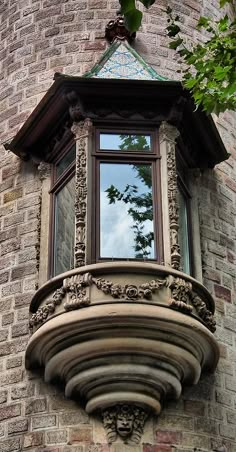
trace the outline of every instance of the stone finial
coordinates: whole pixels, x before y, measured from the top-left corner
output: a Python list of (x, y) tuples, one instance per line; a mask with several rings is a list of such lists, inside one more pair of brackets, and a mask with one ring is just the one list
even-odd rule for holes
[(110, 20), (105, 29), (105, 37), (110, 44), (116, 40), (122, 40), (120, 41), (127, 40), (130, 44), (135, 38), (136, 34), (135, 32), (131, 33), (126, 27), (124, 17), (120, 14), (118, 14), (117, 18), (113, 20)]

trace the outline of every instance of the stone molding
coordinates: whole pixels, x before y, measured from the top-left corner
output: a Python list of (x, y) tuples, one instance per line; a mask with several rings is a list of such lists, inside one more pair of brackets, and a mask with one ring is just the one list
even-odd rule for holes
[(31, 323), (32, 335), (26, 351), (26, 368), (45, 367), (45, 381), (50, 382), (60, 379), (65, 383), (65, 394), (69, 397), (81, 397), (85, 402), (85, 408), (88, 413), (98, 412), (102, 416), (109, 443), (121, 438), (128, 444), (135, 444), (140, 440), (147, 416), (153, 413), (158, 414), (161, 410), (162, 400), (167, 396), (174, 399), (180, 396), (183, 385), (197, 383), (203, 369), (214, 370), (219, 356), (218, 346), (212, 333), (214, 325), (214, 302), (209, 292), (199, 283), (189, 276), (170, 268), (149, 263), (111, 263), (107, 263), (85, 266), (55, 277), (38, 290), (31, 303)]

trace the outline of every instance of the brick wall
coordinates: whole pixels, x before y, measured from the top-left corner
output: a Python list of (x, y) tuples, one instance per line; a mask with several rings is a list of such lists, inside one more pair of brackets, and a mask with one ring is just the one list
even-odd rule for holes
[[(1, 146), (0, 173), (0, 286), (0, 450), (4, 452), (18, 451), (71, 452), (109, 452), (104, 432), (96, 418), (90, 419), (75, 402), (64, 400), (61, 389), (45, 385), (39, 373), (27, 373), (24, 368), (24, 352), (28, 339), (28, 307), (37, 282), (38, 217), (40, 210), (40, 181), (35, 163), (21, 161)], [(231, 155), (230, 159), (213, 170), (205, 171), (196, 182), (199, 187), (199, 202), (204, 282), (216, 299), (217, 337), (221, 345), (221, 357), (216, 375), (205, 375), (196, 387), (186, 389), (178, 403), (166, 402), (165, 410), (159, 418), (150, 420), (143, 438), (144, 444), (131, 450), (142, 452), (164, 452), (201, 451), (236, 452), (236, 304), (235, 298), (236, 282), (235, 248), (236, 186), (236, 170), (235, 125), (231, 114), (227, 113), (218, 120), (219, 129)], [(52, 82), (53, 73), (57, 71), (80, 75), (92, 66), (106, 47), (103, 37), (105, 24), (113, 17), (118, 5), (116, 0), (1, 0), (0, 5), (0, 143), (10, 140), (37, 104)], [(169, 48), (164, 31), (165, 25), (162, 9), (167, 5), (167, 0), (159, 0), (144, 17), (143, 30), (137, 35), (136, 48), (159, 73), (177, 79), (178, 60)], [(218, 15), (218, 4), (216, 0), (183, 0), (170, 2), (179, 13), (188, 39), (196, 40), (201, 36), (194, 29), (200, 13)], [(112, 451), (123, 452), (124, 446), (118, 444)]]

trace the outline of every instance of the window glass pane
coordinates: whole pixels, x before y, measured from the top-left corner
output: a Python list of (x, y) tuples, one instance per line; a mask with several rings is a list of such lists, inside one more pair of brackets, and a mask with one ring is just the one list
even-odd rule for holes
[(116, 150), (125, 151), (138, 151), (136, 152), (145, 151), (151, 151), (151, 136), (142, 134), (118, 134), (100, 133), (100, 150), (111, 150), (118, 151)]
[(181, 268), (182, 266), (184, 272), (188, 274), (190, 274), (190, 254), (189, 245), (188, 226), (187, 203), (186, 197), (184, 195), (180, 190), (179, 192), (179, 242), (180, 246), (181, 262)]
[(75, 179), (73, 176), (55, 196), (55, 228), (54, 259), (54, 275), (70, 270), (74, 265), (74, 247), (75, 225)]
[(71, 149), (67, 152), (57, 164), (56, 167), (56, 178), (59, 178), (63, 173), (70, 165), (75, 160), (76, 152), (76, 147), (74, 144)]
[(121, 258), (155, 259), (154, 242), (153, 207), (152, 192), (152, 169), (151, 164), (100, 163), (100, 257)]

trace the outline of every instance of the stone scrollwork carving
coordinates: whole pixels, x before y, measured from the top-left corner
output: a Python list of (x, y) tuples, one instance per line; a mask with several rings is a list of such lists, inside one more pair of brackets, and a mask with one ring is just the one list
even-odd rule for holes
[(83, 275), (76, 275), (72, 277), (65, 280), (66, 296), (66, 300), (64, 304), (64, 308), (66, 311), (71, 310), (77, 309), (83, 307), (89, 306), (90, 302), (90, 298), (87, 295), (86, 288), (92, 284), (92, 278), (91, 274), (87, 273)]
[(75, 260), (75, 266), (78, 267), (85, 265), (86, 255), (86, 227), (87, 205), (87, 158), (88, 138), (92, 123), (88, 118), (83, 121), (78, 123), (74, 123), (71, 128), (72, 133), (75, 135), (76, 142), (76, 199), (75, 206), (76, 228)]
[(103, 416), (103, 422), (107, 435), (108, 443), (110, 444), (116, 441), (118, 435), (124, 442), (126, 444), (132, 445), (139, 444), (143, 431), (145, 422), (149, 414), (141, 408), (133, 405), (123, 404), (125, 405), (118, 405), (105, 409), (102, 414)]
[(31, 329), (35, 326), (39, 326), (47, 320), (48, 316), (54, 312), (57, 305), (60, 305), (65, 297), (66, 299), (63, 307), (67, 311), (84, 307), (90, 305), (90, 300), (86, 293), (86, 288), (92, 284), (92, 276), (88, 273), (81, 275), (76, 275), (69, 278), (64, 279), (63, 286), (55, 291), (51, 299), (43, 306), (39, 308), (35, 314), (33, 314), (30, 320), (29, 325)]
[(171, 297), (170, 307), (176, 309), (177, 309), (186, 313), (191, 313), (193, 308), (190, 304), (192, 299), (192, 284), (189, 282), (181, 278), (176, 278), (170, 277), (169, 287), (171, 290)]
[(97, 279), (93, 278), (93, 282), (99, 290), (103, 291), (103, 293), (111, 295), (114, 298), (133, 300), (143, 298), (147, 299), (151, 299), (154, 292), (161, 289), (163, 287), (167, 286), (167, 279), (159, 280), (153, 280), (148, 283), (145, 283), (138, 286), (132, 284), (128, 284), (124, 286), (122, 286), (119, 284), (111, 282), (101, 278)]
[(196, 296), (192, 298), (192, 303), (196, 310), (199, 316), (204, 322), (210, 331), (214, 333), (216, 330), (216, 323), (211, 312), (207, 309), (205, 302), (201, 300), (201, 298), (197, 296)]

